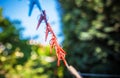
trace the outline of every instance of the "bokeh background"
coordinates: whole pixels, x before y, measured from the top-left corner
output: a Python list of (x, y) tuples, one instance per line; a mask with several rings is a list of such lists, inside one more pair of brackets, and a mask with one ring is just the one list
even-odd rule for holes
[[(41, 5), (46, 11), (48, 18), (48, 20), (57, 36), (58, 40), (58, 41), (63, 48), (67, 53), (66, 58), (68, 64), (73, 65), (77, 70), (83, 77), (84, 78), (100, 78), (100, 75), (96, 77), (94, 76), (88, 76), (83, 75), (84, 73), (91, 74), (101, 74), (101, 76), (105, 75), (106, 74), (110, 76), (108, 77), (101, 77), (104, 78), (118, 78), (120, 73), (120, 17), (120, 1), (118, 0), (39, 0), (41, 4)], [(39, 15), (39, 11), (36, 6), (34, 8), (31, 17), (28, 17), (29, 4), (29, 0), (0, 0), (0, 78), (74, 78), (66, 68), (62, 62), (60, 67), (57, 67), (56, 62), (57, 59), (54, 51), (51, 55), (49, 52), (49, 45), (46, 45), (50, 42), (44, 42), (45, 29), (44, 22), (40, 27), (40, 29), (36, 31), (36, 27)]]

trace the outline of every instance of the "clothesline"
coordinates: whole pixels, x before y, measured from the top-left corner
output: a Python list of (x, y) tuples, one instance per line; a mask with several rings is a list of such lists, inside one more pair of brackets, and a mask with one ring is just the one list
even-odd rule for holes
[(108, 78), (112, 77), (116, 78), (120, 78), (120, 75), (116, 75), (104, 74), (97, 74), (87, 73), (83, 73), (77, 72), (75, 68), (70, 65), (71, 66), (68, 65), (66, 60), (65, 59), (66, 52), (61, 48), (57, 42), (57, 39), (49, 23), (47, 22), (45, 10), (42, 9), (40, 4), (39, 0), (30, 0), (29, 11), (28, 15), (31, 16), (31, 15), (34, 5), (38, 5), (37, 6), (41, 13), (40, 16), (36, 30), (37, 29), (38, 29), (42, 21), (45, 21), (46, 27), (46, 31), (45, 40), (47, 40), (48, 33), (51, 33), (52, 35), (52, 37), (50, 41), (50, 50), (52, 50), (52, 48), (55, 48), (57, 57), (58, 57), (58, 61), (57, 65), (59, 66), (60, 65), (60, 61), (63, 60), (64, 63), (68, 69), (71, 73), (72, 74), (75, 76), (77, 77), (75, 78), (81, 78), (81, 76), (88, 76), (103, 77), (110, 77)]

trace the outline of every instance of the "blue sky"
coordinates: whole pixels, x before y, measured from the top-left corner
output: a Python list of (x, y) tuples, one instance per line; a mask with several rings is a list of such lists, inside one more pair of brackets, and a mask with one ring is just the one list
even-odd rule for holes
[[(5, 17), (9, 17), (10, 20), (14, 20), (17, 19), (21, 21), (22, 22), (22, 26), (25, 28), (25, 32), (24, 30), (22, 34), (23, 36), (23, 38), (25, 38), (29, 37), (31, 39), (35, 38), (33, 37), (37, 35), (40, 37), (36, 39), (36, 41), (41, 43), (42, 44), (48, 44), (50, 37), (49, 35), (48, 40), (47, 42), (44, 41), (45, 39), (44, 40), (45, 36), (45, 25), (43, 22), (37, 31), (36, 32), (36, 28), (38, 21), (40, 13), (37, 7), (36, 8), (36, 4), (34, 7), (32, 13), (30, 17), (28, 16), (29, 6), (29, 0), (0, 0), (0, 7), (4, 8), (3, 9), (3, 16)], [(56, 6), (57, 6), (55, 0), (39, 0), (42, 8), (46, 10), (47, 18), (48, 16), (48, 21), (51, 25), (57, 37), (58, 37), (57, 35), (61, 34), (60, 24), (60, 20), (59, 15), (57, 11)], [(62, 37), (59, 37), (58, 40), (59, 44), (63, 39)]]

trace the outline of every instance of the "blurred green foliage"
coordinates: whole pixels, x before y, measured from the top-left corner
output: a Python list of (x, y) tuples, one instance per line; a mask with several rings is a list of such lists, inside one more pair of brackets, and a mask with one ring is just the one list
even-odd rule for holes
[[(65, 38), (63, 45), (65, 49), (67, 52), (67, 59), (69, 63), (69, 64), (73, 65), (76, 69), (82, 73), (93, 73), (112, 74), (120, 74), (120, 30), (120, 1), (118, 0), (59, 0), (62, 10), (61, 14), (62, 18), (61, 20), (64, 34)], [(65, 73), (65, 78), (71, 78), (69, 74), (70, 73)], [(67, 70), (66, 70), (63, 72), (67, 72)]]
[(21, 39), (20, 37), (22, 28), (16, 26), (20, 26), (20, 22), (18, 21), (11, 22), (8, 18), (4, 18), (2, 14), (2, 8), (0, 8), (0, 78), (62, 78), (63, 76), (63, 67), (61, 66), (58, 68), (56, 64), (56, 60), (55, 53), (54, 51), (51, 55), (49, 52), (49, 46), (45, 46), (41, 45), (40, 44), (33, 41), (32, 42), (26, 39)]

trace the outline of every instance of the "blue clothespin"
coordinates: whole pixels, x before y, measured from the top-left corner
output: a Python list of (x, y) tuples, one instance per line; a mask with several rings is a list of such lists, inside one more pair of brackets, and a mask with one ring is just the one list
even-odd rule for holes
[(42, 11), (42, 9), (40, 5), (39, 0), (30, 0), (29, 10), (29, 14), (27, 15), (31, 16), (32, 11), (35, 4), (36, 4), (39, 10)]

